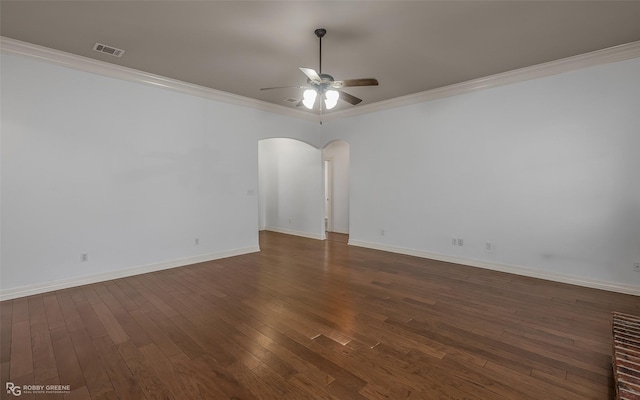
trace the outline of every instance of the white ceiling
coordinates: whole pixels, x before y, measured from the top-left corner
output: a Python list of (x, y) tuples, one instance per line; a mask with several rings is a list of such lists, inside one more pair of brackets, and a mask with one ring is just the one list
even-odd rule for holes
[[(640, 1), (277, 1), (11, 1), (1, 0), (0, 5), (2, 36), (116, 64), (288, 107), (295, 107), (284, 99), (302, 97), (299, 89), (259, 91), (263, 87), (306, 84), (306, 78), (297, 68), (301, 66), (318, 69), (318, 40), (314, 34), (315, 28), (324, 27), (328, 32), (323, 41), (323, 71), (339, 79), (376, 77), (381, 85), (377, 87), (350, 88), (346, 91), (363, 99), (368, 104), (618, 45), (640, 40)], [(121, 59), (92, 51), (96, 41), (127, 51)], [(336, 110), (355, 107), (342, 102)]]

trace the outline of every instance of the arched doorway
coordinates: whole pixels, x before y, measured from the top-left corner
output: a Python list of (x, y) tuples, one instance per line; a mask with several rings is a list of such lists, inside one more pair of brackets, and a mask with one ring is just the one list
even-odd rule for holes
[(325, 239), (323, 204), (324, 195), (322, 154), (320, 150), (302, 141), (286, 138), (271, 138), (258, 141), (259, 190), (259, 225), (261, 229), (317, 239)]
[(323, 240), (327, 237), (325, 231), (345, 234), (349, 234), (349, 144), (341, 140), (332, 141), (321, 150), (302, 141), (288, 138), (270, 138), (258, 141), (259, 193), (259, 229), (279, 232)]

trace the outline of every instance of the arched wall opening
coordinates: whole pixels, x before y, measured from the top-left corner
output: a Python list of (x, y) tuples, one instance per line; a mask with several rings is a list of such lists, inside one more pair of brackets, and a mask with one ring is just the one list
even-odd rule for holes
[(258, 141), (259, 195), (259, 225), (261, 229), (307, 237), (321, 240), (325, 239), (324, 214), (324, 170), (321, 150), (301, 141), (287, 138), (271, 138)]
[(286, 138), (267, 138), (258, 141), (258, 155), (259, 229), (307, 237), (322, 240), (326, 238), (325, 231), (349, 234), (349, 144), (341, 139), (328, 143), (322, 150), (296, 139)]

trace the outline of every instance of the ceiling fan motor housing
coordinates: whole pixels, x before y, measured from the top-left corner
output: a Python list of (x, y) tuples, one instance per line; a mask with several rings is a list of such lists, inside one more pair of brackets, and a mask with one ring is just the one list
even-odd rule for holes
[(318, 81), (314, 81), (308, 78), (307, 80), (308, 84), (312, 85), (318, 92), (323, 93), (327, 90), (333, 87), (334, 79), (331, 75), (327, 74), (318, 74), (321, 79), (318, 83)]

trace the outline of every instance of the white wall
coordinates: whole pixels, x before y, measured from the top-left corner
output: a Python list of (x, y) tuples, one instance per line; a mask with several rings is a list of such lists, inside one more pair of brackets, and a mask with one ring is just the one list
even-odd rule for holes
[[(362, 245), (427, 255), (442, 255), (459, 259), (476, 260), (476, 264), (494, 267), (522, 267), (548, 277), (557, 274), (593, 281), (611, 282), (640, 294), (640, 274), (631, 270), (640, 259), (640, 58), (563, 74), (336, 121), (326, 125), (334, 136), (341, 135), (350, 143), (351, 153), (350, 241)], [(464, 238), (464, 247), (451, 246), (451, 237)], [(488, 240), (496, 247), (490, 253), (484, 249)]]
[[(1, 237), (0, 296), (28, 293), (22, 289), (82, 282), (83, 277), (112, 277), (136, 268), (165, 267), (257, 249), (258, 207), (258, 139), (275, 137), (295, 138), (319, 148), (338, 138), (350, 142), (350, 232), (353, 243), (422, 255), (448, 258), (498, 269), (523, 267), (522, 273), (540, 272), (542, 277), (569, 277), (576, 282), (611, 282), (614, 289), (640, 293), (640, 274), (632, 271), (633, 262), (640, 262), (640, 159), (637, 155), (640, 144), (640, 58), (341, 120), (327, 121), (324, 125), (70, 69), (30, 58), (1, 54)], [(319, 150), (313, 149), (318, 162), (308, 170), (318, 204), (309, 207), (309, 214), (293, 216), (302, 233), (322, 231), (322, 166)], [(288, 226), (288, 206), (273, 224)], [(299, 192), (293, 200), (305, 206), (316, 200), (299, 201), (311, 192)], [(451, 246), (451, 237), (463, 237), (465, 246)], [(495, 244), (492, 252), (485, 251), (486, 240)], [(81, 253), (89, 254), (89, 262), (79, 262)]]
[[(149, 269), (169, 267), (234, 254), (258, 250), (258, 214), (257, 139), (262, 135), (312, 130), (312, 124), (274, 114), (79, 71), (17, 55), (1, 54), (2, 97), (1, 178), (1, 294), (5, 297), (75, 284)], [(80, 262), (82, 253), (88, 254), (88, 262)]]
[(264, 223), (265, 229), (320, 239), (324, 239), (323, 200), (323, 176), (321, 152), (312, 146), (297, 140), (286, 138), (273, 138), (259, 141), (260, 198), (263, 215), (261, 219)]
[(330, 160), (332, 166), (330, 173), (332, 177), (330, 181), (332, 185), (331, 191), (332, 197), (332, 231), (345, 234), (349, 234), (349, 144), (341, 140), (337, 140), (328, 144), (322, 151), (324, 160)]

